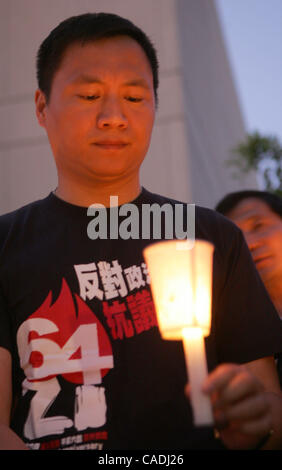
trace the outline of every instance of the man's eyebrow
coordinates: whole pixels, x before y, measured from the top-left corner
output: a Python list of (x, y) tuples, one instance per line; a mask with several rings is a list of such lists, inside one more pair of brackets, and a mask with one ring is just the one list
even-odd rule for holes
[(250, 212), (245, 212), (240, 215), (237, 220), (239, 221), (237, 222), (255, 222), (259, 221), (263, 218), (262, 216), (257, 214), (258, 213)]
[[(103, 84), (103, 81), (97, 77), (86, 75), (79, 75), (76, 79), (72, 81), (72, 84), (89, 83)], [(135, 79), (127, 81), (123, 83), (123, 86), (133, 86), (142, 87), (148, 89), (149, 89), (149, 86), (146, 80), (139, 78), (141, 79)]]
[(148, 89), (149, 89), (149, 86), (145, 79), (133, 79), (135, 80), (131, 80), (124, 83), (124, 86), (137, 86), (142, 87)]

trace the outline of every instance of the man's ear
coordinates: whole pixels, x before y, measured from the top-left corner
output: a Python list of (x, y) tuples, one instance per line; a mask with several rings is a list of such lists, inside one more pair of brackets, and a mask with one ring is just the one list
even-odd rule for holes
[(46, 110), (47, 104), (45, 94), (39, 89), (37, 89), (35, 93), (36, 114), (38, 122), (41, 126), (45, 128), (46, 126)]

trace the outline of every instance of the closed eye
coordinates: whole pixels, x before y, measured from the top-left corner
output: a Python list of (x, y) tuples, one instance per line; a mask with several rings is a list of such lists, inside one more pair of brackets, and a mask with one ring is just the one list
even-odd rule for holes
[(265, 221), (256, 219), (257, 220), (253, 221), (252, 227), (252, 231), (258, 231), (263, 229), (267, 226), (266, 225)]
[(137, 103), (143, 101), (143, 98), (138, 97), (126, 96), (125, 99), (131, 102)]
[(255, 223), (253, 227), (255, 230), (259, 229), (264, 226), (263, 225), (262, 223)]
[(99, 95), (88, 95), (82, 96), (84, 95), (79, 95), (79, 98), (89, 101), (93, 101), (99, 98)]

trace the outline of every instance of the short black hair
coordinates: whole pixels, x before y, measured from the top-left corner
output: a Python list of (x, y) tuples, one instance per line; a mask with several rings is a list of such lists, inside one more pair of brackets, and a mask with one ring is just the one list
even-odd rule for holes
[(244, 199), (251, 198), (257, 198), (261, 200), (267, 204), (271, 210), (277, 214), (282, 218), (282, 198), (278, 195), (267, 191), (253, 190), (245, 190), (241, 191), (233, 192), (228, 194), (218, 202), (215, 208), (216, 211), (226, 216), (238, 203)]
[(134, 39), (143, 49), (149, 61), (152, 70), (154, 91), (156, 102), (158, 101), (157, 91), (159, 83), (158, 74), (158, 63), (157, 54), (154, 46), (151, 41), (143, 31), (129, 20), (114, 14), (113, 13), (87, 13), (65, 19), (54, 28), (41, 44), (38, 50), (36, 60), (36, 69), (38, 86), (44, 94), (48, 103), (50, 96), (53, 78), (55, 73), (60, 65), (65, 51), (69, 45), (76, 43), (84, 44), (99, 39), (121, 35), (126, 35)]

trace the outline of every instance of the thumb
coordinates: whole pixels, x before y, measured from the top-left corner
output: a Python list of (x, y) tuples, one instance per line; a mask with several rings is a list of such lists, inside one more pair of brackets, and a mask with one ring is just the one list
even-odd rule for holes
[(190, 384), (188, 382), (185, 386), (184, 391), (186, 397), (189, 398), (190, 398), (191, 390)]

